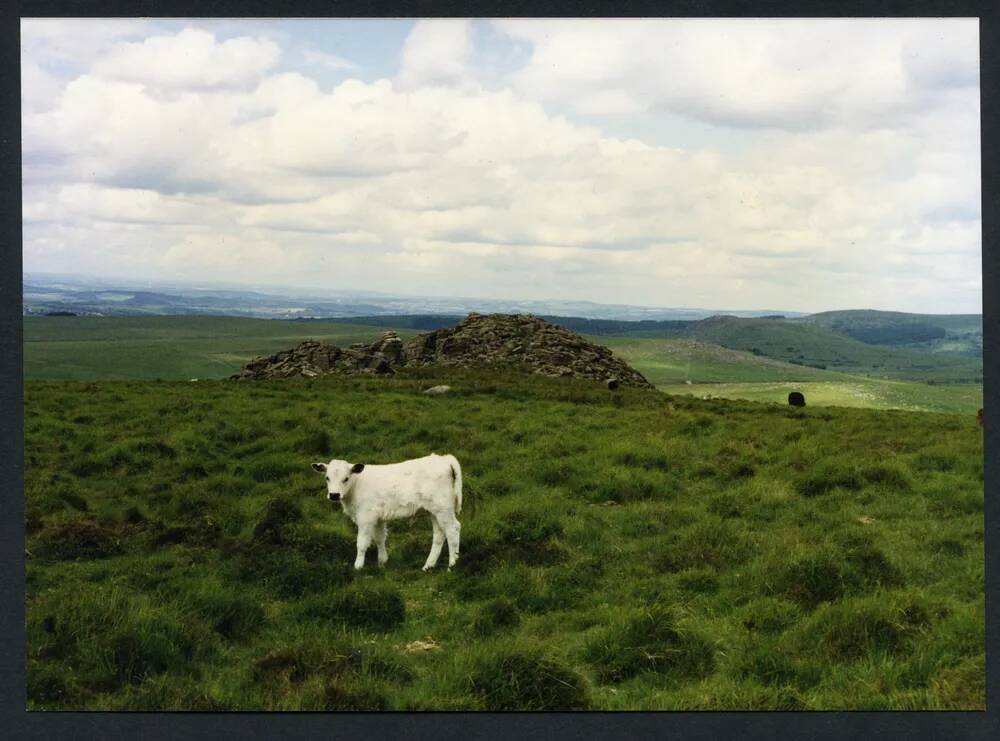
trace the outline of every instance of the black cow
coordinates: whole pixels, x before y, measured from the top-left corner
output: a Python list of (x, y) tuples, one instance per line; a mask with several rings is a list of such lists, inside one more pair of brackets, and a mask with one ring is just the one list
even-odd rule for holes
[(788, 405), (798, 407), (803, 407), (806, 405), (804, 395), (800, 392), (795, 391), (788, 394)]

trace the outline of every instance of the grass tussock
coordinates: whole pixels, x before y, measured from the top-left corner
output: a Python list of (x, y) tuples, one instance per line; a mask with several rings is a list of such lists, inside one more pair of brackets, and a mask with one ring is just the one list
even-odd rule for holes
[(613, 622), (610, 627), (587, 645), (585, 655), (603, 681), (616, 682), (644, 673), (651, 673), (675, 680), (703, 678), (713, 671), (715, 664), (714, 647), (702, 634), (681, 625), (675, 612), (660, 606), (639, 609)]
[(548, 711), (587, 710), (591, 705), (587, 685), (581, 674), (557, 660), (548, 657), (537, 650), (524, 649), (520, 650), (503, 647), (490, 652), (476, 661), (469, 675), (468, 685), (471, 692), (480, 699), (484, 707), (491, 710)]

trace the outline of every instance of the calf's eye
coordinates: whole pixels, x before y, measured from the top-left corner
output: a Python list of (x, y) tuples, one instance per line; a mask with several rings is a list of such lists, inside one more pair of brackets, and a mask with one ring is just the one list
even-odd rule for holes
[(342, 481), (342, 483), (346, 483), (348, 481), (348, 477), (345, 477)]

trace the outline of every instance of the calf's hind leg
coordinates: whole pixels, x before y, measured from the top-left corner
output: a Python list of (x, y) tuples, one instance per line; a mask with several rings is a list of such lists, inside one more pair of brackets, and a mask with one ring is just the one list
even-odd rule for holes
[(442, 528), (447, 538), (449, 551), (449, 568), (455, 565), (459, 556), (459, 546), (461, 525), (452, 511), (448, 513), (441, 515), (439, 526)]
[(445, 532), (439, 524), (436, 518), (432, 514), (431, 518), (433, 529), (433, 537), (432, 546), (430, 552), (423, 568), (424, 571), (431, 569), (436, 565), (442, 549), (445, 538)]
[(388, 554), (386, 546), (387, 530), (387, 525), (385, 521), (380, 521), (376, 526), (374, 536), (378, 551), (378, 564), (382, 567), (388, 560)]

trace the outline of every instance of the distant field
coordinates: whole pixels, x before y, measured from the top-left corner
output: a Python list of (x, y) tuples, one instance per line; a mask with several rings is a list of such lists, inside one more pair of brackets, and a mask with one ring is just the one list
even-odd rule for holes
[(922, 381), (892, 380), (799, 366), (699, 341), (674, 339), (601, 337), (592, 339), (606, 345), (641, 372), (653, 383), (667, 393), (769, 402), (787, 403), (787, 394), (793, 390), (804, 392), (808, 404), (922, 411), (973, 413), (983, 406), (983, 393), (981, 384), (929, 384)]
[[(306, 322), (225, 317), (168, 316), (160, 317), (24, 317), (25, 378), (30, 379), (75, 380), (125, 380), (152, 379), (175, 380), (223, 378), (235, 372), (252, 357), (285, 349), (309, 338), (343, 345), (374, 340), (394, 320), (382, 319), (379, 326), (351, 324), (343, 320)], [(589, 338), (606, 346), (642, 372), (652, 382), (669, 392), (766, 401), (783, 401), (788, 392), (783, 382), (795, 382), (807, 395), (808, 403), (971, 413), (983, 405), (981, 386), (970, 384), (929, 385), (922, 381), (894, 381), (813, 368), (696, 339), (606, 335)], [(969, 369), (972, 360), (947, 358), (942, 366), (933, 355), (888, 350), (896, 358), (916, 357), (922, 365), (910, 372), (945, 379), (952, 376), (956, 367)], [(861, 347), (862, 360), (882, 350), (842, 337), (849, 345)], [(402, 337), (412, 336), (418, 330), (398, 327), (414, 323), (400, 316), (396, 328)]]
[[(232, 374), (254, 356), (286, 349), (306, 339), (315, 339), (342, 345), (375, 340), (385, 328), (336, 322), (304, 322), (226, 317), (156, 316), (152, 317), (24, 317), (24, 372), (27, 379), (58, 379), (95, 380), (220, 378)], [(415, 335), (415, 330), (399, 330), (400, 337)]]
[(975, 384), (954, 384), (930, 386), (919, 382), (875, 380), (858, 377), (835, 381), (736, 383), (676, 384), (659, 384), (658, 388), (670, 394), (683, 394), (786, 404), (789, 392), (796, 390), (804, 394), (808, 405), (966, 413), (970, 416), (983, 405), (983, 387)]

